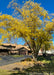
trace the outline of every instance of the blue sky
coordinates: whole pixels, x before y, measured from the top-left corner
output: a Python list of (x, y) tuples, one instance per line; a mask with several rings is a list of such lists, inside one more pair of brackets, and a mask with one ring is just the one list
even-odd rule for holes
[[(54, 0), (34, 0), (35, 2), (40, 3), (41, 3), (41, 6), (48, 11), (49, 14), (52, 14), (50, 15), (54, 17)], [(7, 7), (9, 3), (11, 0), (0, 0), (0, 13), (1, 11), (3, 15), (4, 14), (12, 15), (13, 11), (12, 9), (8, 9)], [(18, 44), (24, 44), (24, 42), (22, 42), (22, 38), (21, 40), (20, 38)], [(18, 0), (18, 3), (22, 5), (22, 2), (23, 0)], [(54, 43), (54, 38), (53, 41)], [(27, 0), (24, 0), (25, 1)], [(54, 35), (53, 34), (53, 36), (54, 36)]]

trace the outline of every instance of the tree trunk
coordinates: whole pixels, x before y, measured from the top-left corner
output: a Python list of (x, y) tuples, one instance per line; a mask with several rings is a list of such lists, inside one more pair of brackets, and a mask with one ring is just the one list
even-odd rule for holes
[(36, 58), (33, 54), (33, 60), (36, 61), (37, 61), (37, 56)]
[(33, 53), (33, 60), (36, 61), (37, 61), (37, 58), (39, 50), (34, 50)]

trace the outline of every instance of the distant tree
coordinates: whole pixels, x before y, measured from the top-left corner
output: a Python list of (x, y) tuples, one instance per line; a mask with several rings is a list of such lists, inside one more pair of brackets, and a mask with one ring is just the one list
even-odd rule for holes
[(16, 14), (17, 14), (16, 18), (11, 17), (13, 16), (2, 14), (4, 15), (0, 15), (0, 32), (2, 36), (2, 41), (5, 37), (8, 41), (10, 38), (8, 37), (12, 36), (10, 37), (18, 38), (22, 37), (25, 41), (29, 47), (30, 49), (31, 51), (32, 49), (33, 59), (36, 60), (37, 58), (37, 56), (40, 48), (44, 46), (46, 50), (47, 49), (49, 49), (47, 48), (51, 45), (52, 41), (51, 42), (53, 32), (54, 30), (54, 24), (52, 20), (50, 23), (50, 19), (46, 10), (43, 10), (45, 9), (41, 7), (40, 4), (34, 2), (30, 0), (25, 2), (23, 6), (19, 7), (19, 4), (15, 2), (13, 0), (9, 3), (9, 7), (10, 6), (14, 9), (15, 13)]

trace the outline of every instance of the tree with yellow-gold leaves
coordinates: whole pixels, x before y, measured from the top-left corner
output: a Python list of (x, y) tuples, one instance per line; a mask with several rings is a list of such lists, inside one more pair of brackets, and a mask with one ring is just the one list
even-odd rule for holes
[(40, 4), (36, 3), (35, 2), (30, 0), (25, 2), (23, 6), (20, 7), (18, 3), (13, 1), (13, 0), (9, 3), (9, 5), (8, 6), (13, 8), (15, 12), (15, 15), (17, 16), (13, 17), (9, 15), (4, 14), (0, 14), (0, 33), (2, 36), (1, 43), (5, 38), (9, 41), (11, 37), (18, 38), (22, 37), (25, 41), (32, 52), (32, 54), (35, 61), (36, 59), (40, 48), (44, 47), (46, 51), (46, 49), (48, 49), (52, 42), (51, 39), (52, 39), (52, 35), (54, 30), (54, 21), (53, 23), (54, 20), (50, 21), (50, 19), (48, 15), (48, 13), (45, 9), (40, 6)]

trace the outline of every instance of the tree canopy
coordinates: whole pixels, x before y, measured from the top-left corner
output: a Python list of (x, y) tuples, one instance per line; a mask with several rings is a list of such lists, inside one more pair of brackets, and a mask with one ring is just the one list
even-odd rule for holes
[(48, 48), (52, 42), (52, 37), (53, 39), (52, 35), (54, 30), (54, 20), (50, 21), (50, 18), (47, 11), (43, 8), (39, 5), (41, 4), (35, 3), (35, 2), (30, 0), (25, 2), (23, 6), (19, 7), (19, 5), (16, 1), (15, 3), (13, 0), (9, 3), (9, 7), (12, 7), (14, 9), (15, 13), (15, 15), (18, 15), (14, 17), (6, 14), (0, 14), (0, 33), (2, 36), (2, 40), (0, 41), (2, 41), (6, 38), (8, 40), (10, 40), (11, 37), (18, 38), (22, 37), (28, 45), (29, 47), (32, 51), (35, 57), (36, 55), (37, 57), (38, 52), (41, 47), (44, 47), (45, 49), (49, 49)]

